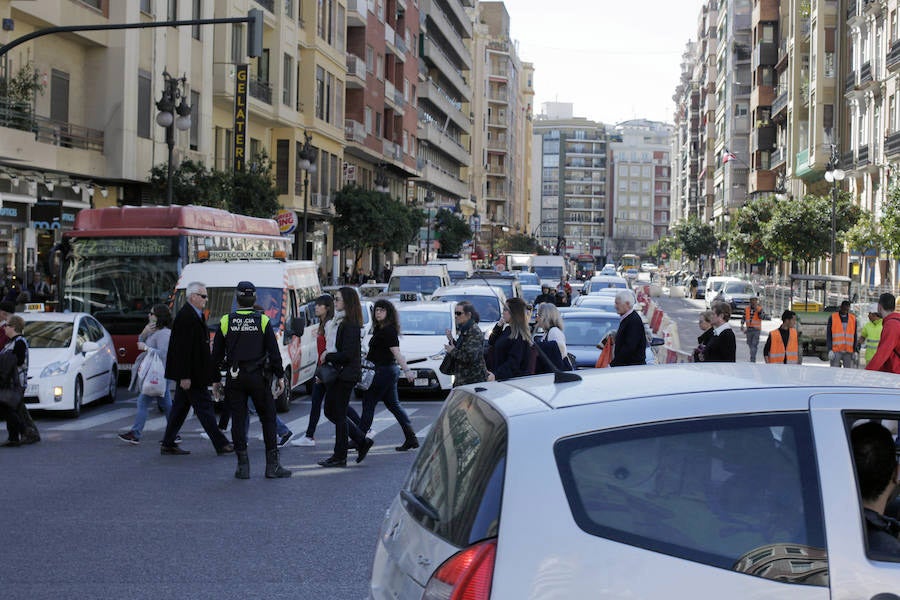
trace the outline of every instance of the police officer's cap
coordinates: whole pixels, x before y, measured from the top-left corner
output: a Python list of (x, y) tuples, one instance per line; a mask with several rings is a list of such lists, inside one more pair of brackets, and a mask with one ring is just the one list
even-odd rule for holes
[(255, 296), (256, 290), (255, 285), (248, 281), (242, 281), (237, 284), (236, 290), (237, 296), (242, 297), (251, 297)]

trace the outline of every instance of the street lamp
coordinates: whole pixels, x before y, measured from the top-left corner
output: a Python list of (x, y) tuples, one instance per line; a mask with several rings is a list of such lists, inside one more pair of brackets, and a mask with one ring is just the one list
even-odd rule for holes
[(156, 117), (157, 124), (166, 129), (166, 142), (168, 149), (167, 182), (167, 204), (171, 206), (173, 198), (173, 183), (172, 178), (175, 137), (174, 132), (175, 128), (184, 131), (191, 128), (191, 108), (186, 101), (186, 76), (179, 78), (172, 78), (168, 72), (163, 70), (164, 84), (161, 98), (156, 104), (159, 112)]
[(430, 186), (426, 193), (425, 201), (427, 234), (425, 264), (428, 264), (430, 257), (431, 231), (431, 211), (434, 206), (434, 195)]
[(836, 275), (836, 204), (838, 193), (838, 182), (842, 181), (845, 177), (845, 172), (838, 167), (838, 157), (837, 146), (831, 143), (831, 160), (826, 166), (825, 179), (832, 184), (831, 223), (831, 274)]
[(304, 131), (304, 144), (298, 153), (298, 167), (304, 171), (304, 190), (303, 221), (301, 237), (301, 244), (298, 255), (301, 260), (306, 260), (306, 239), (308, 220), (309, 180), (309, 175), (316, 172), (316, 165), (317, 153), (310, 143), (312, 137), (308, 132)]

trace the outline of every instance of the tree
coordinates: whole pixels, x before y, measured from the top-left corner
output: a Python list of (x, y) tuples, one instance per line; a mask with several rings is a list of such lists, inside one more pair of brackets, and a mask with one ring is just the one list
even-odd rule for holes
[[(777, 202), (772, 218), (765, 231), (764, 242), (776, 255), (792, 260), (802, 260), (808, 263), (819, 259), (829, 254), (831, 250), (831, 219), (832, 199), (828, 196), (806, 195), (801, 201), (788, 199)], [(853, 204), (849, 194), (841, 192), (835, 204), (835, 233), (837, 238), (856, 224), (861, 214), (861, 209)]]
[(243, 171), (230, 172), (230, 194), (226, 194), (226, 206), (229, 211), (234, 213), (265, 218), (272, 218), (280, 208), (278, 200), (278, 193), (272, 177), (272, 164), (267, 154), (263, 152), (254, 156)]
[(900, 185), (895, 184), (890, 187), (884, 203), (881, 222), (881, 226), (884, 237), (885, 247), (895, 257), (900, 256)]
[(776, 204), (776, 199), (772, 195), (760, 197), (750, 201), (738, 210), (731, 230), (728, 235), (729, 249), (729, 259), (752, 264), (756, 264), (764, 260), (772, 260), (777, 257), (766, 245), (764, 241), (767, 224), (771, 221)]
[[(681, 250), (675, 237), (669, 236), (665, 236), (651, 243), (648, 247), (648, 254), (656, 258), (658, 262), (666, 259), (675, 258), (680, 255)], [(664, 259), (662, 255), (667, 255)]]
[(364, 189), (354, 185), (346, 186), (336, 194), (334, 200), (336, 215), (332, 222), (337, 246), (350, 249), (354, 252), (354, 265), (358, 264), (365, 250), (375, 248), (399, 253), (405, 250), (407, 245), (415, 239), (419, 229), (424, 223), (424, 213), (420, 210), (406, 206), (383, 193)]
[(452, 212), (441, 207), (437, 212), (434, 218), (435, 224), (434, 228), (435, 232), (435, 237), (439, 239), (442, 253), (454, 255), (459, 254), (465, 241), (472, 239), (473, 233), (470, 227), (464, 220), (459, 218)]
[(505, 243), (505, 249), (509, 252), (535, 254), (545, 255), (547, 252), (536, 238), (520, 233), (514, 233), (506, 238)]
[(687, 257), (693, 260), (699, 259), (701, 255), (711, 254), (717, 250), (718, 242), (714, 228), (710, 225), (702, 222), (695, 216), (691, 216), (688, 220), (682, 221), (675, 226), (674, 233), (679, 245)]
[(852, 253), (863, 254), (870, 250), (877, 251), (886, 246), (885, 237), (877, 220), (873, 214), (865, 210), (857, 222), (844, 233), (842, 239)]

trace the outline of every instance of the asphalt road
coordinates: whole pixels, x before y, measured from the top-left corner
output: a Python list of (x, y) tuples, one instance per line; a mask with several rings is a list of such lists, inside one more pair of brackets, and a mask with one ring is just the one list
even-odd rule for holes
[[(0, 571), (0, 596), (6, 600), (139, 598), (234, 599), (246, 598), (336, 600), (365, 599), (380, 522), (415, 457), (415, 451), (401, 453), (393, 450), (404, 438), (391, 413), (379, 409), (373, 426), (376, 444), (362, 465), (353, 463), (347, 469), (321, 469), (315, 462), (331, 454), (334, 426), (322, 417), (317, 433), (317, 447), (285, 447), (281, 462), (295, 473), (291, 479), (264, 480), (264, 451), (255, 417), (251, 425), (251, 481), (234, 479), (235, 455), (218, 457), (193, 416), (184, 424), (182, 447), (192, 451), (190, 456), (160, 456), (158, 442), (165, 424), (161, 413), (152, 414), (141, 445), (127, 445), (114, 436), (131, 425), (136, 403), (120, 389), (120, 400), (111, 406), (87, 406), (77, 421), (36, 412), (43, 441), (30, 447), (0, 448), (0, 485), (6, 505)], [(439, 401), (402, 400), (420, 437), (424, 436), (443, 404)], [(307, 396), (294, 401), (290, 412), (281, 416), (298, 436), (305, 430), (310, 407)]]

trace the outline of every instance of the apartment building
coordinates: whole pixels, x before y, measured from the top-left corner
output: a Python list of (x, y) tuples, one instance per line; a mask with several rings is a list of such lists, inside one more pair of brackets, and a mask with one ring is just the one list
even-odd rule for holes
[(467, 9), (474, 9), (474, 0), (419, 0), (421, 30), (419, 54), (420, 84), (418, 90), (417, 165), (420, 176), (416, 181), (414, 193), (417, 202), (436, 208), (456, 209), (465, 200), (469, 199), (469, 179), (471, 164), (472, 108), (472, 93), (471, 73), (473, 66), (471, 43), (473, 32), (473, 18)]
[(669, 222), (672, 159), (671, 155), (673, 126), (669, 124), (639, 119), (620, 123), (611, 128), (609, 147), (610, 164), (609, 193), (613, 219), (610, 224), (611, 238), (607, 246), (607, 254), (617, 260), (624, 253), (646, 254), (649, 244), (666, 234)]
[[(527, 210), (529, 194), (530, 134), (531, 104), (533, 96), (533, 66), (521, 63), (515, 42), (510, 39), (510, 17), (504, 2), (479, 2), (476, 8), (477, 16), (474, 27), (472, 80), (473, 84), (472, 106), (474, 117), (472, 141), (471, 195), (478, 202), (478, 212), (485, 216), (481, 221), (482, 228), (501, 225), (520, 233), (527, 233)], [(482, 235), (491, 233), (483, 230)]]
[(721, 154), (717, 154), (716, 133), (718, 62), (718, 10), (719, 0), (711, 0), (701, 8), (698, 20), (698, 38), (697, 61), (694, 68), (693, 80), (698, 85), (700, 92), (700, 128), (698, 134), (698, 196), (696, 212), (699, 218), (704, 221), (711, 219), (715, 197), (715, 188), (714, 177)]
[(609, 255), (609, 227), (607, 197), (607, 175), (608, 141), (607, 131), (604, 124), (573, 116), (571, 103), (545, 103), (533, 124), (532, 185), (531, 231), (545, 248), (555, 254), (574, 254), (589, 253), (605, 261)]
[(670, 200), (672, 222), (698, 215), (697, 206), (699, 194), (698, 176), (700, 124), (700, 86), (692, 78), (698, 50), (698, 43), (689, 40), (682, 55), (680, 80), (673, 97), (675, 108), (673, 116), (674, 126), (672, 141), (672, 184)]
[[(342, 157), (345, 138), (344, 99), (346, 72), (346, 7), (335, 0), (235, 0), (226, 4), (210, 0), (115, 2), (107, 0), (48, 0), (40, 2), (0, 0), (0, 13), (11, 25), (0, 33), (0, 42), (7, 42), (39, 28), (62, 25), (128, 23), (246, 16), (251, 7), (264, 11), (263, 54), (248, 60), (245, 47), (246, 25), (232, 24), (73, 33), (47, 36), (18, 46), (8, 56), (7, 72), (13, 77), (24, 65), (34, 65), (44, 92), (36, 95), (33, 106), (39, 135), (8, 118), (0, 124), (0, 196), (9, 222), (0, 223), (7, 245), (0, 261), (22, 273), (36, 268), (59, 237), (59, 230), (36, 232), (29, 224), (31, 208), (40, 199), (60, 200), (63, 230), (73, 224), (75, 211), (88, 207), (150, 202), (147, 180), (152, 167), (167, 162), (165, 128), (154, 125), (155, 103), (162, 95), (164, 71), (186, 80), (181, 92), (191, 108), (191, 129), (175, 134), (174, 162), (191, 159), (221, 170), (233, 167), (235, 74), (239, 64), (250, 67), (246, 132), (248, 157), (264, 152), (272, 159), (281, 204), (308, 222), (307, 247), (298, 251), (329, 269), (332, 243), (327, 219), (332, 215), (331, 197), (342, 184)], [(305, 172), (298, 167), (298, 154), (309, 134), (316, 170)]]

